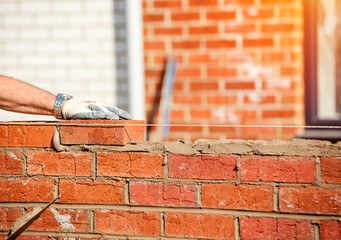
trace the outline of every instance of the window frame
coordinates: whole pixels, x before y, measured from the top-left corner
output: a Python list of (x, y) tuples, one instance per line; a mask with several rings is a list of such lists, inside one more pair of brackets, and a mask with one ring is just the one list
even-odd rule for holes
[(319, 0), (303, 0), (304, 8), (304, 41), (303, 39), (304, 47), (304, 64), (305, 100), (305, 119), (306, 125), (311, 126), (341, 126), (341, 120), (323, 119), (323, 120), (318, 118), (318, 110), (317, 106), (318, 96), (317, 87), (318, 89), (317, 66), (317, 24), (317, 4)]

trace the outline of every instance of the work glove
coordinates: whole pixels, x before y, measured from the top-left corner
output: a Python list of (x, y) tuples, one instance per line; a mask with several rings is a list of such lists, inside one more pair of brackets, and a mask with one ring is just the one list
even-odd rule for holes
[(131, 115), (127, 112), (123, 110), (113, 106), (109, 106), (101, 103), (88, 101), (77, 101), (73, 99), (67, 100), (62, 110), (62, 114), (64, 119), (124, 119), (128, 120), (131, 119)]

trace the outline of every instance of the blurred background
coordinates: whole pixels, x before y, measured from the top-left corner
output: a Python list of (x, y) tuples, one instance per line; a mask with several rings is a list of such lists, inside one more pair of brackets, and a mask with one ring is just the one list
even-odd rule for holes
[[(289, 140), (296, 136), (324, 139), (338, 139), (341, 135), (337, 130), (308, 131), (303, 128), (291, 128), (219, 127), (215, 125), (325, 125), (341, 126), (340, 71), (337, 67), (340, 63), (340, 33), (339, 24), (341, 0), (137, 0), (0, 0), (0, 74), (17, 78), (57, 94), (59, 92), (70, 94), (80, 100), (95, 100), (120, 107), (132, 113), (134, 119), (144, 119), (147, 123), (160, 124), (165, 123), (178, 124), (166, 130), (156, 126), (148, 128), (148, 140), (165, 140), (182, 139), (186, 140), (239, 138), (244, 139), (274, 139)], [(0, 111), (0, 120), (55, 120), (51, 118), (11, 113)], [(175, 63), (173, 69), (166, 66), (170, 56)]]

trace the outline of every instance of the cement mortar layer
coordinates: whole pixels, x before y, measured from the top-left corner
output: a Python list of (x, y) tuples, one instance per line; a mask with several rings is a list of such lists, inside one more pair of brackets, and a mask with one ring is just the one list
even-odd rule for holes
[(131, 142), (123, 146), (102, 146), (88, 145), (66, 146), (62, 146), (58, 141), (54, 141), (54, 145), (57, 151), (90, 151), (97, 152), (101, 151), (124, 152), (139, 152), (162, 153), (184, 154), (188, 155), (203, 154), (221, 154), (244, 155), (261, 155), (284, 156), (299, 156), (316, 157), (320, 156), (341, 157), (341, 142), (336, 143), (334, 144), (328, 141), (294, 139), (290, 141), (272, 140), (273, 141), (253, 140), (240, 140), (234, 139), (232, 140), (198, 140), (194, 142), (186, 142), (179, 140), (171, 142), (149, 142), (147, 141)]

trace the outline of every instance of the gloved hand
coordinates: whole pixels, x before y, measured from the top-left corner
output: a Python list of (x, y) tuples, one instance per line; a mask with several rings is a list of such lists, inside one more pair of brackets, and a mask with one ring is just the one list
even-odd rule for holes
[(65, 104), (62, 109), (62, 114), (64, 119), (124, 119), (128, 120), (131, 119), (131, 115), (127, 112), (123, 110), (116, 107), (106, 105), (101, 103), (88, 101), (77, 101), (73, 99), (69, 99)]

